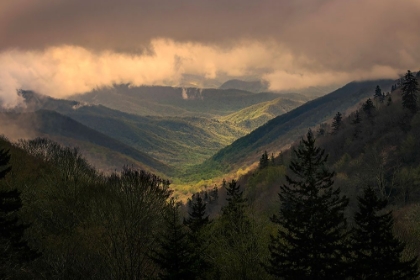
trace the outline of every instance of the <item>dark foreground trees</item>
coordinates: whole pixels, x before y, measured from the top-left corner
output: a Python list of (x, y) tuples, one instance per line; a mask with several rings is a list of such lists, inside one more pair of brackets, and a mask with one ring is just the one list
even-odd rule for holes
[(419, 88), (418, 82), (416, 78), (410, 70), (408, 70), (404, 77), (403, 81), (402, 90), (402, 101), (403, 107), (407, 108), (408, 109), (413, 113), (417, 112), (418, 108), (417, 101), (417, 93), (419, 90), (418, 86)]
[[(19, 277), (23, 277), (21, 269), (22, 270), (26, 264), (36, 259), (39, 255), (36, 251), (32, 250), (24, 239), (24, 233), (28, 226), (28, 225), (22, 223), (17, 215), (19, 210), (22, 208), (22, 203), (20, 198), (20, 194), (16, 188), (12, 190), (0, 190), (0, 279), (13, 279)], [(0, 179), (3, 179), (11, 170), (11, 166), (8, 165), (10, 158), (8, 152), (3, 149), (0, 152)]]
[(154, 251), (152, 258), (159, 266), (162, 270), (159, 274), (159, 279), (166, 280), (176, 280), (197, 279), (198, 272), (196, 264), (196, 258), (194, 254), (194, 249), (192, 245), (189, 241), (188, 234), (186, 226), (182, 224), (179, 212), (179, 204), (172, 198), (169, 203), (169, 207), (164, 215), (165, 229), (162, 235), (158, 239), (159, 249)]
[(353, 249), (352, 260), (350, 267), (352, 268), (352, 276), (356, 279), (414, 279), (419, 275), (417, 265), (417, 258), (406, 261), (401, 261), (401, 255), (405, 245), (393, 236), (393, 220), (391, 212), (382, 213), (387, 205), (387, 200), (379, 199), (372, 188), (369, 187), (364, 190), (363, 196), (358, 198), (359, 202), (359, 210), (355, 216), (355, 227), (352, 236), (352, 245)]
[(271, 257), (267, 270), (273, 275), (287, 279), (343, 279), (345, 268), (343, 256), (346, 252), (346, 247), (343, 241), (347, 233), (344, 211), (348, 203), (348, 198), (340, 196), (340, 189), (333, 188), (333, 180), (334, 172), (328, 171), (325, 167), (327, 157), (322, 149), (315, 147), (315, 138), (310, 130), (306, 138), (301, 141), (299, 148), (294, 150), (294, 158), (289, 166), (293, 174), (286, 176), (287, 184), (283, 185), (279, 195), (281, 203), (279, 217), (273, 216), (272, 221), (279, 225), (277, 236), (273, 236), (269, 248)]

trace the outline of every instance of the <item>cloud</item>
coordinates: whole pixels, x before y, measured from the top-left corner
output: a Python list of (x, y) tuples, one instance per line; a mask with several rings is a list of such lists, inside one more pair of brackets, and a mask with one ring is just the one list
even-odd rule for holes
[(362, 79), (392, 77), (398, 77), (398, 71), (391, 67), (376, 65), (369, 70), (348, 72), (314, 71), (307, 67), (311, 63), (310, 59), (302, 57), (294, 57), (291, 52), (272, 42), (265, 43), (248, 41), (240, 43), (236, 47), (225, 48), (194, 43), (179, 43), (169, 40), (153, 40), (149, 47), (150, 53), (139, 55), (118, 53), (109, 51), (95, 52), (76, 46), (53, 47), (42, 51), (7, 51), (0, 54), (0, 97), (4, 107), (12, 107), (20, 103), (20, 98), (16, 93), (16, 89), (29, 89), (58, 98), (64, 98), (74, 94), (86, 92), (99, 87), (110, 86), (121, 83), (129, 83), (136, 86), (145, 85), (165, 85), (178, 86), (185, 74), (198, 75), (210, 79), (214, 79), (221, 75), (231, 77), (258, 76), (267, 80), (273, 90), (299, 89), (311, 86), (336, 84), (346, 82), (353, 79)]
[(407, 0), (396, 3), (392, 0), (292, 0), (202, 0), (161, 0), (157, 1), (133, 0), (71, 0), (16, 0), (0, 2), (0, 97), (4, 106), (13, 106), (20, 103), (19, 96), (14, 93), (17, 88), (31, 89), (56, 97), (63, 97), (116, 83), (177, 85), (184, 75), (188, 74), (213, 79), (224, 75), (230, 77), (261, 77), (267, 79), (274, 90), (290, 89), (347, 82), (352, 80), (380, 77), (394, 77), (408, 69), (418, 70), (420, 63), (420, 34), (417, 29), (420, 24), (420, 2), (416, 0)]

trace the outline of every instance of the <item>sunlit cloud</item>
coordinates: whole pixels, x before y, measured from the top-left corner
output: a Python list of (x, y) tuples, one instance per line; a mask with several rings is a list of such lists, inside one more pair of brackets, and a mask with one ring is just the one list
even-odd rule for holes
[(269, 82), (272, 91), (300, 89), (312, 86), (323, 86), (348, 82), (354, 80), (377, 78), (397, 78), (399, 70), (389, 66), (376, 65), (368, 70), (349, 72), (309, 70), (317, 66), (307, 67), (312, 63), (317, 62), (303, 56), (295, 57), (291, 51), (273, 42), (262, 43), (249, 41), (240, 43), (233, 47), (225, 48), (218, 46), (195, 43), (179, 43), (166, 39), (152, 40), (149, 47), (150, 51), (141, 55), (126, 54), (109, 51), (98, 52), (75, 46), (52, 47), (42, 51), (21, 51), (17, 50), (7, 51), (0, 54), (0, 97), (4, 107), (14, 107), (21, 101), (15, 90), (20, 89), (28, 89), (57, 98), (64, 98), (71, 95), (87, 92), (96, 88), (110, 86), (114, 84), (128, 83), (134, 86), (149, 85), (162, 85), (179, 86), (184, 74), (193, 74), (209, 79), (214, 79), (220, 76), (238, 77), (249, 76), (259, 77)]

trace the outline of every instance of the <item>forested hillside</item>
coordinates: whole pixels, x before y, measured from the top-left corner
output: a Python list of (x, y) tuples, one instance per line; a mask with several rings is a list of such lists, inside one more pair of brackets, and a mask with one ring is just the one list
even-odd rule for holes
[(418, 86), (407, 74), (402, 84), (392, 84), (392, 92), (383, 92), (379, 85), (372, 88), (374, 93), (344, 117), (338, 111), (330, 123), (314, 126), (290, 149), (277, 156), (265, 151), (260, 158), (259, 167), (238, 180), (224, 181), (221, 186), (208, 186), (180, 206), (170, 187), (170, 182), (146, 172), (126, 167), (120, 172), (104, 175), (89, 165), (76, 149), (67, 148), (46, 139), (29, 140), (11, 143), (6, 139), (0, 139), (0, 215), (2, 259), (1, 268), (2, 278), (19, 279), (277, 279), (371, 279), (414, 279), (418, 276), (420, 192), (418, 188), (420, 164), (419, 142), (415, 140), (420, 134), (420, 114), (416, 99)]
[[(249, 134), (236, 140), (230, 145), (222, 149), (201, 165), (189, 171), (192, 177), (198, 176), (204, 178), (217, 175), (227, 171), (240, 168), (255, 162), (255, 154), (261, 154), (266, 150), (277, 153), (286, 148), (292, 143), (310, 127), (314, 126), (331, 118), (338, 110), (343, 112), (349, 109), (356, 105), (364, 98), (373, 95), (374, 89), (376, 85), (380, 85), (385, 90), (390, 90), (395, 81), (391, 80), (376, 80), (378, 81), (355, 82), (350, 83), (339, 89), (329, 94), (311, 101), (271, 120), (253, 131)], [(202, 173), (199, 175), (194, 175), (198, 173)]]

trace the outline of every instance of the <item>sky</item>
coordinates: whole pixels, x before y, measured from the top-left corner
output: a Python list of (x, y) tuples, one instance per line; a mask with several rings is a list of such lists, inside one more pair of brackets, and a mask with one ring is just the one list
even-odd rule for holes
[(0, 101), (3, 107), (11, 108), (20, 104), (21, 100), (15, 90), (22, 89), (33, 90), (53, 97), (62, 98), (118, 83), (129, 83), (133, 85), (165, 85), (178, 86), (187, 76), (198, 79), (221, 80), (228, 78), (268, 80), (271, 90), (295, 90), (313, 86), (341, 85), (354, 80), (385, 78), (396, 78), (409, 69), (413, 71), (420, 71), (420, 0), (414, 0), (248, 0), (19, 0), (0, 0)]

